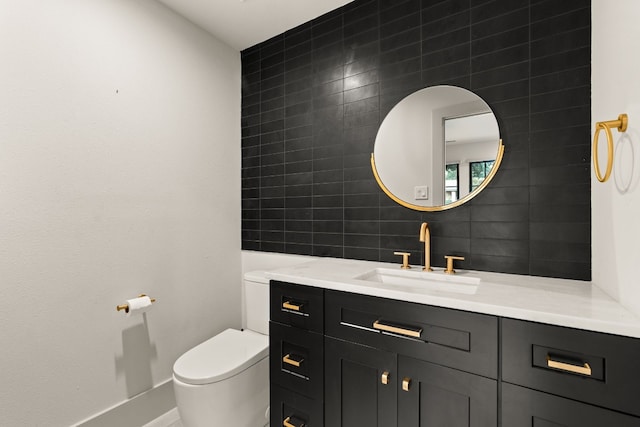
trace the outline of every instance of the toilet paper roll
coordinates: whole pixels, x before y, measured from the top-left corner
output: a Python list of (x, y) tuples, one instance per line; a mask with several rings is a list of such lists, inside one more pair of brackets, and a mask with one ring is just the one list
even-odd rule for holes
[(147, 296), (141, 296), (141, 297), (130, 299), (126, 301), (128, 307), (127, 316), (131, 316), (137, 314), (141, 314), (147, 311), (151, 308), (152, 304), (151, 298)]

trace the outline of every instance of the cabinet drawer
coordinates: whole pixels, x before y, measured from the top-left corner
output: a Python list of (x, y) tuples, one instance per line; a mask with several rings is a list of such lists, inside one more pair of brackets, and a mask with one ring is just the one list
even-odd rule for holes
[(270, 320), (307, 330), (322, 333), (323, 331), (323, 289), (299, 285), (276, 281), (270, 281)]
[(640, 351), (640, 340), (600, 333), (509, 319), (502, 319), (502, 372), (504, 381), (636, 415), (640, 415), (640, 408), (635, 390), (640, 379), (640, 367), (637, 362)]
[(325, 320), (326, 335), (402, 354), (492, 378), (497, 378), (498, 358), (498, 321), (496, 317), (412, 303), (379, 298), (335, 291), (326, 291)]
[(323, 393), (323, 345), (324, 339), (323, 335), (310, 332), (293, 327), (270, 322), (270, 377), (271, 381), (309, 397), (321, 398)]
[(587, 404), (509, 384), (503, 384), (502, 393), (502, 425), (510, 427), (616, 427), (640, 427), (640, 418), (634, 417), (617, 412), (593, 406)]
[(322, 401), (312, 399), (283, 388), (272, 384), (270, 392), (270, 426), (320, 427), (324, 427)]

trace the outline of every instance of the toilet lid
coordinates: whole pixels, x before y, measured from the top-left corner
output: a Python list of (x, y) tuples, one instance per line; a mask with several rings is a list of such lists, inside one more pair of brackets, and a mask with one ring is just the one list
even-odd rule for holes
[(268, 355), (268, 337), (250, 330), (239, 331), (234, 329), (228, 329), (184, 353), (175, 363), (173, 369), (176, 378), (185, 383), (197, 385), (214, 383), (236, 375), (261, 360)]

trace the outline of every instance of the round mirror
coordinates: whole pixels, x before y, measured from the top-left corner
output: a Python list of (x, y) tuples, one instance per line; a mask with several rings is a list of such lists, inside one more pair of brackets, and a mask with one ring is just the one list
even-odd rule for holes
[(371, 163), (374, 175), (382, 190), (397, 203), (412, 209), (424, 211), (438, 211), (461, 205), (472, 198), (485, 188), (497, 171), (504, 151), (496, 118), (489, 106), (477, 95), (463, 88), (452, 86), (434, 86), (417, 91), (400, 101), (389, 113), (381, 124), (376, 137)]

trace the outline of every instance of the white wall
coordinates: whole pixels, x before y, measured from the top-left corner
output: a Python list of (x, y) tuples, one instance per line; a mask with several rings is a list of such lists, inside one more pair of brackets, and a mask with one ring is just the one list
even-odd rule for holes
[[(229, 326), (240, 327), (240, 55), (152, 0), (0, 0), (0, 10), (0, 232), (0, 424), (10, 426), (67, 426), (119, 403), (170, 378), (173, 361), (188, 348)], [(159, 300), (145, 317), (128, 318), (115, 310), (117, 304), (144, 291)]]
[[(432, 162), (427, 160), (432, 159), (433, 144), (430, 137), (432, 133), (432, 126), (424, 112), (430, 112), (430, 107), (423, 98), (424, 92), (419, 92), (406, 97), (392, 109), (381, 124), (377, 134), (374, 150), (376, 165), (380, 178), (390, 192), (400, 199), (415, 204), (432, 205), (434, 184), (432, 180), (433, 171)], [(429, 200), (415, 200), (414, 186), (428, 186), (431, 190)]]
[[(638, 265), (640, 258), (640, 117), (640, 58), (637, 54), (637, 42), (640, 38), (640, 3), (636, 0), (592, 0), (592, 122), (616, 119), (620, 113), (627, 113), (629, 117), (629, 127), (625, 135), (613, 131), (616, 152), (612, 178), (605, 183), (599, 183), (592, 172), (592, 250), (593, 282), (640, 316), (640, 285)], [(604, 150), (606, 146), (606, 138), (601, 134), (599, 146)], [(603, 170), (606, 165), (606, 149), (600, 162)]]

